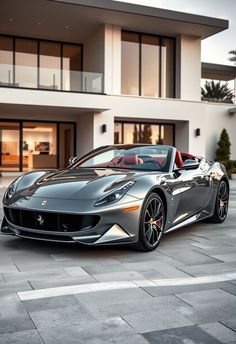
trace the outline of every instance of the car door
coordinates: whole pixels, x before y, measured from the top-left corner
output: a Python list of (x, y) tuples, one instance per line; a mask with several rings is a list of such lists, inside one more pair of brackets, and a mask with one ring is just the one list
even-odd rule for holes
[(204, 208), (208, 201), (211, 193), (211, 181), (207, 173), (209, 168), (209, 164), (203, 158), (198, 167), (194, 169), (179, 169), (173, 172), (174, 178), (167, 181), (167, 183), (171, 190), (173, 201), (175, 204), (173, 218), (173, 223), (177, 223), (180, 222), (194, 214), (203, 208)]

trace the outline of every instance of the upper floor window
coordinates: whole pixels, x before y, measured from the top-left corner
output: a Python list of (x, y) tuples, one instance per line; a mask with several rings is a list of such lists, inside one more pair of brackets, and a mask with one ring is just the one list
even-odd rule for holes
[(31, 88), (53, 90), (73, 91), (78, 92), (99, 93), (103, 93), (103, 74), (99, 73), (88, 72), (82, 71), (82, 45), (76, 44), (57, 42), (35, 39), (13, 37), (0, 35), (0, 86), (4, 86), (24, 88)]
[(122, 94), (137, 95), (170, 98), (174, 98), (175, 94), (174, 76), (175, 70), (174, 66), (175, 60), (175, 38), (167, 38), (151, 35), (122, 31), (122, 38), (121, 61), (121, 90)]

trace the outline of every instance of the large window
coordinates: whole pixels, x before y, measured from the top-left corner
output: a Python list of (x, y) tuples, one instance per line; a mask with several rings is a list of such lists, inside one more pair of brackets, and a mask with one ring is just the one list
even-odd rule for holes
[(19, 157), (20, 155), (19, 132), (19, 123), (11, 122), (0, 122), (0, 164), (1, 170), (16, 171), (18, 171), (20, 159)]
[(61, 45), (58, 43), (41, 41), (40, 44), (40, 51), (39, 49), (40, 54), (39, 67), (40, 65), (39, 74), (39, 88), (59, 90), (61, 89)]
[(75, 144), (76, 140), (75, 135), (75, 123), (68, 122), (24, 121), (20, 120), (12, 121), (6, 121), (0, 120), (0, 169), (3, 171), (28, 171), (40, 169), (48, 169), (63, 168), (67, 166), (70, 157), (76, 155), (75, 148)]
[(64, 44), (63, 47), (63, 89), (65, 90), (80, 91), (82, 88), (82, 80), (81, 76), (82, 64), (81, 47), (76, 45)]
[(44, 168), (57, 168), (57, 128), (56, 123), (40, 122), (23, 122), (23, 170), (29, 170)]
[(37, 88), (37, 75), (38, 77), (37, 70), (37, 40), (20, 39), (16, 39), (15, 42), (15, 85), (22, 87)]
[(57, 90), (83, 92), (94, 92), (99, 93), (103, 92), (103, 76), (99, 73), (82, 73), (82, 45), (48, 41), (35, 39), (9, 37), (0, 35), (0, 86), (4, 86), (45, 89), (50, 90)]
[(8, 37), (0, 37), (0, 85), (5, 86), (12, 86), (13, 84), (13, 39)]
[(175, 142), (174, 141), (174, 132), (175, 132), (173, 124), (151, 123), (122, 122), (115, 122), (114, 139), (114, 144), (123, 144), (121, 143), (128, 144), (138, 143), (157, 144), (161, 144), (174, 146)]
[(122, 76), (122, 93), (124, 94), (137, 95), (139, 92), (139, 38), (137, 34), (131, 33), (124, 33), (123, 31), (122, 36), (121, 64), (122, 72), (121, 70)]
[(175, 62), (175, 39), (144, 34), (133, 33), (124, 31), (122, 35), (121, 64), (121, 94), (149, 96), (154, 97), (175, 98), (175, 93), (174, 76), (175, 70), (174, 66)]

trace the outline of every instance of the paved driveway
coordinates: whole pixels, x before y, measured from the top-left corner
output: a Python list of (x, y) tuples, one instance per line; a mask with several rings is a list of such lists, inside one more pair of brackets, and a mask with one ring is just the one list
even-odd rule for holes
[(93, 248), (70, 245), (47, 243), (27, 240), (11, 237), (0, 236), (0, 343), (32, 344), (36, 343), (57, 344), (87, 343), (91, 344), (106, 343), (138, 344), (153, 343), (184, 344), (202, 343), (236, 343), (236, 184), (232, 189), (229, 217), (223, 225), (216, 225), (201, 223), (167, 235), (154, 253), (141, 253), (128, 248)]

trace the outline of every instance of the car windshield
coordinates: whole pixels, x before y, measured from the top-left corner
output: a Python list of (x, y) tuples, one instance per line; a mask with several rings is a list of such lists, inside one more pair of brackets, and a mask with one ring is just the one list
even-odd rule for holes
[(98, 149), (94, 151), (82, 158), (72, 167), (77, 168), (122, 168), (140, 170), (150, 170), (161, 171), (165, 172), (170, 170), (169, 169), (173, 148), (169, 146), (157, 145), (146, 145), (134, 146), (130, 145), (124, 146), (114, 146)]

